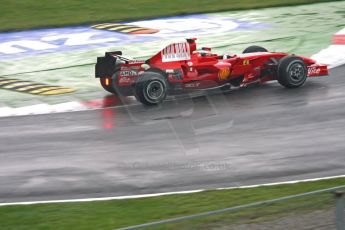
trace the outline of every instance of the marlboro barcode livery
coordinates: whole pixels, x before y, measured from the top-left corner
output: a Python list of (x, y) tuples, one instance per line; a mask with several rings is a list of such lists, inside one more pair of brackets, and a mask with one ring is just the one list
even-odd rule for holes
[(185, 42), (183, 43), (178, 43), (172, 44), (168, 46), (161, 51), (162, 61), (163, 62), (178, 61), (189, 60), (190, 58), (190, 52), (189, 43)]
[(230, 55), (226, 53), (220, 55), (212, 53), (210, 48), (205, 47), (200, 50), (196, 50), (196, 38), (192, 39), (187, 39), (186, 42), (174, 43), (169, 45), (148, 60), (133, 60), (123, 57), (121, 51), (107, 52), (104, 57), (98, 57), (96, 67), (95, 76), (100, 79), (101, 84), (105, 90), (114, 94), (125, 96), (134, 96), (141, 102), (146, 105), (156, 105), (162, 102), (168, 94), (183, 90), (202, 90), (219, 87), (221, 89), (228, 89), (232, 86), (239, 87), (244, 87), (253, 83), (262, 83), (276, 80), (282, 85), (287, 88), (294, 88), (302, 86), (308, 77), (328, 76), (328, 66), (317, 63), (310, 58), (278, 52), (268, 52), (265, 48), (258, 46), (251, 46), (246, 48), (241, 55)]

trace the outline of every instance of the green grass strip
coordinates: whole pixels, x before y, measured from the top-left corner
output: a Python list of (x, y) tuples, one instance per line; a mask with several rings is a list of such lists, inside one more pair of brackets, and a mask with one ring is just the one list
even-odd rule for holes
[(23, 1), (13, 0), (0, 0), (0, 31), (27, 30), (25, 29), (52, 27), (60, 27), (70, 25), (75, 25), (104, 22), (115, 22), (159, 17), (166, 16), (210, 12), (263, 8), (268, 7), (288, 6), (321, 2), (329, 2), (329, 0), (290, 0), (286, 1), (276, 0), (264, 0), (262, 1), (252, 0), (191, 0), (187, 1), (183, 0), (176, 0), (172, 1), (162, 0), (104, 0), (100, 1), (88, 0), (39, 0), (27, 0)]
[[(112, 229), (146, 223), (171, 218), (231, 207), (293, 195), (304, 193), (327, 188), (345, 185), (345, 178), (337, 178), (339, 179), (322, 180), (322, 181), (260, 187), (254, 188), (222, 190), (214, 190), (190, 194), (161, 196), (157, 197), (121, 200), (46, 204), (26, 205), (6, 206), (0, 207), (0, 229), (72, 229), (76, 230), (83, 229)], [(290, 214), (322, 209), (333, 206), (333, 196), (329, 192), (321, 195), (316, 195), (304, 198), (300, 198), (295, 201), (283, 202), (268, 206), (258, 207), (259, 212), (254, 209), (235, 212), (231, 216), (227, 215), (226, 218), (213, 217), (200, 219), (178, 224), (178, 229), (190, 226), (209, 227), (205, 222), (219, 225), (228, 223), (235, 224), (241, 220), (245, 219), (259, 221), (265, 220), (271, 218), (278, 218), (283, 212), (285, 216), (288, 210)], [(163, 226), (162, 229), (176, 229), (176, 226)]]

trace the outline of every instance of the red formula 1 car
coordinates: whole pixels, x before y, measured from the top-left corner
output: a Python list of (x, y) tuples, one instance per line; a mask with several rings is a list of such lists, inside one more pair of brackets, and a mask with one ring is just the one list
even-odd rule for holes
[(155, 105), (160, 103), (165, 99), (167, 94), (182, 90), (200, 90), (213, 88), (217, 87), (224, 88), (231, 86), (243, 87), (252, 83), (261, 83), (274, 80), (278, 80), (279, 83), (287, 88), (294, 88), (302, 86), (308, 77), (324, 76), (329, 74), (327, 66), (318, 64), (313, 60), (305, 57), (276, 52), (268, 52), (265, 48), (258, 46), (251, 46), (245, 49), (242, 54), (236, 55), (220, 55), (212, 53), (210, 48), (196, 49), (196, 44), (195, 39), (188, 39), (184, 42), (171, 44), (166, 47), (148, 60), (133, 60), (123, 57), (121, 51), (110, 52), (106, 52), (104, 57), (98, 57), (96, 67), (96, 78), (100, 78), (100, 82), (104, 89), (112, 93), (125, 96), (134, 96), (142, 103), (146, 105)]

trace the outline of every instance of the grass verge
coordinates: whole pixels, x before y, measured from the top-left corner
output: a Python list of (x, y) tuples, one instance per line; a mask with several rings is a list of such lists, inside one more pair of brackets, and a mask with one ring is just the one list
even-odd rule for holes
[(183, 0), (168, 1), (164, 0), (105, 0), (101, 1), (87, 0), (79, 1), (81, 0), (43, 0), (39, 1), (35, 0), (16, 1), (12, 0), (0, 0), (0, 31), (24, 30), (26, 29), (50, 27), (59, 27), (69, 25), (78, 25), (87, 23), (91, 23), (111, 21), (122, 21), (157, 17), (175, 15), (233, 10), (252, 9), (259, 8), (306, 4), (321, 2), (328, 2), (331, 0), (290, 0), (286, 1), (276, 0), (266, 0), (262, 1), (252, 0), (191, 0), (187, 1)]
[[(210, 191), (190, 194), (174, 195), (146, 198), (106, 201), (48, 204), (6, 206), (0, 207), (0, 229), (14, 229), (18, 230), (25, 229), (72, 229), (76, 230), (85, 229), (111, 229), (145, 223), (153, 221), (187, 215), (246, 204), (297, 194), (343, 185), (345, 184), (345, 178), (340, 178), (313, 182), (308, 182), (286, 185), (279, 185), (253, 188)], [(322, 209), (333, 204), (333, 197), (329, 192), (325, 194), (298, 199), (294, 202), (290, 201), (232, 213), (223, 218), (225, 216), (198, 219), (184, 223), (178, 224), (178, 229), (188, 228), (195, 229), (208, 229), (212, 226), (217, 226), (247, 222), (260, 221), (277, 218), (283, 213), (297, 214), (296, 213)], [(177, 229), (174, 225), (160, 227), (163, 229)]]

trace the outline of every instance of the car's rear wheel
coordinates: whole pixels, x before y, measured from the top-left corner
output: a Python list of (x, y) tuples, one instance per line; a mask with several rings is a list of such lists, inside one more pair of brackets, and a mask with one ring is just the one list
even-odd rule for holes
[(262, 52), (268, 52), (268, 50), (263, 47), (254, 45), (252, 46), (250, 46), (245, 49), (242, 53), (247, 53)]
[(160, 103), (165, 99), (167, 94), (168, 86), (166, 79), (163, 75), (163, 74), (155, 72), (146, 72), (139, 77), (137, 83), (136, 81), (135, 90), (135, 95), (138, 101), (139, 101), (143, 104), (148, 105), (156, 105)]
[(307, 68), (304, 62), (301, 58), (294, 56), (287, 56), (280, 59), (278, 65), (278, 82), (282, 85), (287, 88), (296, 88), (302, 86), (305, 82), (307, 78)]

